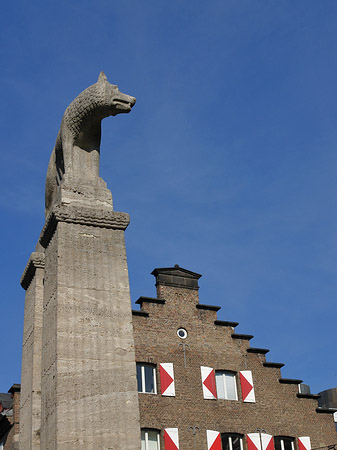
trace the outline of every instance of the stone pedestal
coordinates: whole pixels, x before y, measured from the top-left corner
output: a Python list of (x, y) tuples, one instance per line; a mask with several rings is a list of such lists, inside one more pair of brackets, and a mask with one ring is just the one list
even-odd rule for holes
[[(130, 295), (124, 235), (130, 219), (127, 214), (113, 211), (112, 206), (71, 202), (54, 205), (40, 237), (40, 242), (44, 250), (43, 311), (41, 373), (32, 378), (41, 382), (41, 413), (40, 448), (44, 450), (106, 449), (123, 450), (138, 450), (140, 446), (140, 433), (138, 399)], [(36, 449), (29, 437), (32, 433), (27, 429), (28, 415), (23, 414), (23, 431), (19, 447), (23, 450)], [(28, 367), (34, 363), (34, 348), (23, 361), (23, 386), (27, 392), (33, 388), (25, 379)]]

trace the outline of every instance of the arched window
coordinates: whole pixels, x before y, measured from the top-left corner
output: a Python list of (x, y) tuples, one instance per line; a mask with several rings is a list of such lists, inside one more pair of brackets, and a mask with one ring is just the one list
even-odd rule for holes
[(293, 437), (285, 436), (274, 436), (274, 442), (275, 450), (295, 450), (294, 442), (294, 438)]
[(222, 450), (243, 450), (242, 438), (243, 436), (242, 434), (234, 433), (221, 433)]
[(160, 450), (160, 431), (159, 431), (155, 429), (151, 429), (149, 429), (145, 428), (141, 429), (141, 450)]
[(138, 392), (143, 393), (150, 393), (155, 394), (157, 393), (156, 376), (156, 366), (152, 364), (144, 363), (136, 363), (137, 373)]

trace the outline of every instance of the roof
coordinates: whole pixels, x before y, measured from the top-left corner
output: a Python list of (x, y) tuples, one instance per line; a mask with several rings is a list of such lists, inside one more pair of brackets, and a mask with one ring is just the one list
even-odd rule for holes
[(202, 275), (188, 270), (180, 267), (177, 263), (174, 267), (160, 268), (156, 268), (150, 273), (156, 277), (156, 285), (160, 285), (177, 287), (198, 290), (198, 280)]
[(4, 410), (11, 409), (13, 405), (13, 401), (12, 397), (10, 393), (0, 393), (0, 412), (1, 414)]
[(179, 276), (189, 278), (198, 279), (203, 275), (188, 270), (181, 267), (177, 264), (175, 264), (174, 267), (160, 268), (156, 268), (150, 273), (155, 276), (159, 274), (163, 274), (175, 276)]

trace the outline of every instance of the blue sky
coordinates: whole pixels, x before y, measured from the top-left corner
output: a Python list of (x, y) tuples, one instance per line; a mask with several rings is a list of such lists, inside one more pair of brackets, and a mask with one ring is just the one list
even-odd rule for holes
[(65, 108), (84, 89), (95, 82), (100, 71), (104, 70), (110, 82), (119, 85), (121, 91), (137, 97), (137, 103), (131, 114), (104, 119), (101, 149), (101, 174), (112, 191), (115, 210), (128, 212), (132, 218), (126, 237), (132, 302), (141, 295), (155, 296), (154, 278), (149, 273), (156, 267), (166, 267), (176, 264), (204, 275), (200, 280), (200, 302), (222, 306), (217, 318), (241, 322), (236, 332), (254, 334), (251, 346), (269, 348), (268, 360), (287, 363), (282, 370), (283, 377), (303, 379), (315, 392), (337, 386), (336, 330), (337, 304), (337, 198), (337, 101), (337, 4), (335, 0), (313, 1), (212, 0), (207, 2), (185, 0), (157, 1), (122, 0), (26, 2), (20, 0), (4, 5), (0, 19), (2, 69), (0, 73), (1, 103), (1, 242), (3, 258), (1, 274), (1, 352), (0, 391), (5, 392), (20, 379), (24, 292), (18, 282), (44, 223), (44, 185), (47, 166)]

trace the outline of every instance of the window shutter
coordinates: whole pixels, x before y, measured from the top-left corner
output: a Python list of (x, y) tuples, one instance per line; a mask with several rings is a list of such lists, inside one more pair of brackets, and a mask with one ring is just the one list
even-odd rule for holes
[(261, 433), (262, 446), (262, 450), (275, 450), (274, 447), (274, 443), (273, 436), (269, 435), (270, 434)]
[(215, 399), (217, 398), (215, 381), (215, 375), (214, 370), (213, 368), (201, 366), (201, 373), (203, 392), (204, 399)]
[[(249, 433), (251, 434), (247, 434), (247, 442), (248, 450), (262, 450), (261, 447), (261, 441), (259, 433)], [(241, 377), (241, 372), (240, 375)]]
[(311, 450), (311, 446), (310, 437), (300, 437), (299, 436), (298, 441), (299, 450)]
[(159, 369), (160, 373), (161, 389), (161, 394), (164, 396), (175, 396), (175, 390), (174, 375), (173, 364), (171, 363), (161, 363)]
[(178, 428), (166, 428), (164, 431), (165, 450), (179, 450)]
[(240, 371), (240, 378), (242, 394), (243, 402), (248, 402), (255, 403), (255, 394), (252, 373), (249, 369), (244, 371)]
[(219, 431), (207, 430), (207, 450), (220, 450), (222, 449), (221, 442), (221, 437)]
[[(252, 434), (247, 434), (247, 442), (248, 450), (274, 450), (274, 443), (273, 436), (270, 435), (265, 433), (250, 433)], [(261, 442), (262, 444), (262, 449), (261, 446)]]

